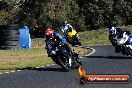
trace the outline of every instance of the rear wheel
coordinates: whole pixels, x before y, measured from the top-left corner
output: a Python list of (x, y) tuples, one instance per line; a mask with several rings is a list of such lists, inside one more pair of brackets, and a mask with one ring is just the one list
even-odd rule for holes
[(77, 69), (82, 65), (82, 62), (80, 60), (80, 58), (79, 58), (77, 53), (73, 52), (73, 56), (74, 62), (73, 67)]
[(73, 52), (73, 56), (75, 61), (81, 65), (82, 65), (82, 63), (80, 59), (81, 58), (79, 58), (77, 53)]

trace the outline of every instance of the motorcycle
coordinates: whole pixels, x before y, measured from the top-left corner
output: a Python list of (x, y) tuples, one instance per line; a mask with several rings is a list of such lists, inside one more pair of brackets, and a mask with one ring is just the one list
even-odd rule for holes
[(80, 42), (78, 34), (75, 29), (71, 28), (73, 29), (69, 29), (69, 31), (67, 31), (66, 36), (67, 41), (73, 46), (77, 45), (81, 46), (81, 42)]
[[(50, 43), (48, 47), (50, 50), (52, 48), (52, 50), (50, 54), (51, 55), (51, 59), (57, 64), (61, 66), (61, 67), (67, 71), (69, 71), (73, 68), (77, 68), (82, 64), (79, 57), (77, 53), (71, 51), (69, 46), (65, 44), (62, 42), (57, 42), (55, 38), (55, 41), (53, 42), (50, 41), (49, 43)], [(52, 47), (50, 46), (56, 46), (54, 48)]]
[(124, 32), (123, 31), (119, 32), (117, 35), (113, 35), (111, 34), (110, 33), (109, 38), (112, 44), (115, 48), (115, 51), (118, 53), (122, 52), (122, 54), (127, 55), (131, 55), (132, 57), (132, 44), (130, 44), (130, 40), (132, 43), (132, 37), (131, 37), (129, 32), (128, 31)]

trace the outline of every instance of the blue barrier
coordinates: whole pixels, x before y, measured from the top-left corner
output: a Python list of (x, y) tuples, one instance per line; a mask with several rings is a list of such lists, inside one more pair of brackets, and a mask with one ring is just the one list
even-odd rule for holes
[(27, 26), (23, 26), (22, 28), (21, 26), (19, 30), (20, 34), (20, 38), (19, 43), (20, 41), (20, 47), (23, 48), (30, 48), (31, 46), (31, 40), (30, 36), (29, 29)]

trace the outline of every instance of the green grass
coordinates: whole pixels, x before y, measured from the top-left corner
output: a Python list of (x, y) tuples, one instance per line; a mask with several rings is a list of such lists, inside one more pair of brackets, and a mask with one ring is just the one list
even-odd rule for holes
[(79, 34), (80, 38), (83, 45), (92, 45), (105, 44), (110, 44), (109, 40), (108, 39), (108, 30), (106, 29), (101, 29), (97, 30), (93, 30), (91, 31), (79, 32)]
[(24, 68), (29, 67), (44, 66), (48, 64), (54, 63), (51, 59), (47, 57), (46, 50), (43, 49), (45, 48), (40, 47), (38, 48), (25, 49), (27, 50), (23, 49), (11, 50), (0, 50), (0, 57), (1, 55), (0, 60), (0, 72), (6, 71), (9, 70), (15, 70)]

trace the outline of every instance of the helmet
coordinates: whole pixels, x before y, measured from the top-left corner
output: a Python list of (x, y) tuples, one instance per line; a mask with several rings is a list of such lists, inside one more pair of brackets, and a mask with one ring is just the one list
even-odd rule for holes
[(67, 24), (67, 21), (65, 19), (64, 23)]
[(114, 34), (116, 34), (116, 28), (114, 27), (110, 27), (109, 29), (109, 33)]
[(54, 36), (53, 37), (54, 30), (50, 28), (47, 28), (45, 31), (45, 35), (47, 39), (53, 38)]
[(63, 22), (63, 26), (66, 26), (67, 25), (67, 21), (66, 20)]

